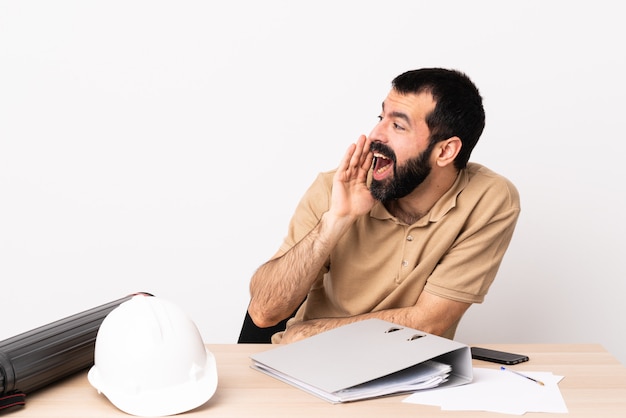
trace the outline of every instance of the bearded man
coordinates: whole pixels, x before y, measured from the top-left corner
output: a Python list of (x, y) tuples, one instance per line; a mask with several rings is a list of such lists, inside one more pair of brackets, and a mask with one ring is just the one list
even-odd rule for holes
[(369, 318), (377, 318), (452, 339), (463, 315), (473, 303), (482, 303), (494, 279), (513, 234), (520, 211), (519, 194), (511, 182), (483, 166), (468, 160), (484, 128), (485, 115), (479, 91), (471, 80), (460, 71), (438, 68), (424, 68), (403, 73), (392, 81), (392, 88), (384, 100), (378, 122), (368, 137), (362, 136), (350, 146), (336, 170), (320, 174), (301, 200), (291, 220), (286, 238), (277, 253), (256, 271), (250, 282), (251, 299), (247, 312), (258, 327), (270, 327), (297, 311), (284, 330), (272, 336), (272, 343), (290, 343), (342, 325)]

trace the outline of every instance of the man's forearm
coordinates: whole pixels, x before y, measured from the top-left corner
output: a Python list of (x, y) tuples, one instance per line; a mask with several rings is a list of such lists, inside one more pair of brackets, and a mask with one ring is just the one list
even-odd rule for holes
[(332, 249), (345, 230), (350, 221), (339, 220), (325, 213), (316, 227), (306, 236), (286, 253), (280, 257), (270, 260), (259, 268), (252, 277), (250, 286), (251, 300), (248, 310), (255, 324), (261, 327), (271, 326), (290, 315), (304, 299), (327, 259)]
[(348, 317), (332, 318), (322, 318), (291, 324), (282, 336), (282, 343), (288, 343), (297, 341), (340, 326), (366, 319), (375, 318), (416, 329), (436, 335), (442, 335), (455, 323), (459, 320), (471, 304), (442, 298), (428, 293), (424, 291), (415, 306), (376, 311)]
[(407, 317), (410, 309), (415, 308), (399, 308), (395, 309), (372, 312), (348, 317), (330, 318), (322, 318), (299, 322), (291, 325), (282, 337), (282, 343), (291, 343), (341, 326), (360, 321), (365, 319), (376, 318), (402, 325), (410, 322)]

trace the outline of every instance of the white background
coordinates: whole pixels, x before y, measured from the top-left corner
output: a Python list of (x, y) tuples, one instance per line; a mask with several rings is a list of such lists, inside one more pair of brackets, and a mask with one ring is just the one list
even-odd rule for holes
[(148, 291), (182, 305), (196, 322), (206, 343), (235, 343), (248, 300), (248, 282), (253, 271), (279, 247), (295, 204), (318, 172), (334, 168), (350, 142), (372, 129), (392, 78), (405, 70), (427, 66), (451, 67), (467, 72), (482, 90), (488, 125), (472, 158), (510, 178), (520, 189), (523, 209), (513, 241), (485, 303), (471, 307), (456, 336), (461, 342), (543, 342), (600, 343), (626, 364), (626, 340), (623, 335), (626, 307), (624, 155), (626, 82), (625, 26), (616, 1), (312, 1), (22, 1), (0, 1), (0, 339), (139, 291)]

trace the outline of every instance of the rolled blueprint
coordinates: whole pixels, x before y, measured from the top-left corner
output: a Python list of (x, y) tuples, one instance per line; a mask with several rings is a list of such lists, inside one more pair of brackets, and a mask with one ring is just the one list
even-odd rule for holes
[[(98, 330), (105, 317), (120, 304), (132, 298), (136, 294), (132, 294), (125, 297), (31, 330), (0, 342), (0, 401), (4, 401), (4, 408), (24, 403), (22, 396), (93, 365), (95, 344)], [(2, 403), (0, 403), (0, 410), (4, 409)]]

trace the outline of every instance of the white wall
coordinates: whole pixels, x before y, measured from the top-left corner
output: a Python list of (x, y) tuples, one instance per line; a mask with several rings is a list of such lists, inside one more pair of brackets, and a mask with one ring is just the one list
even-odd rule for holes
[(333, 168), (350, 142), (372, 129), (392, 77), (408, 69), (426, 66), (454, 67), (469, 73), (483, 93), (489, 123), (473, 158), (512, 179), (521, 191), (523, 210), (514, 239), (486, 303), (470, 308), (456, 337), (463, 342), (599, 342), (626, 364), (626, 343), (621, 333), (626, 315), (624, 190), (623, 160), (626, 57), (623, 46), (626, 33), (616, 1), (319, 1), (313, 2), (271, 1), (40, 1), (4, 0), (0, 6), (0, 339), (138, 291), (147, 291), (180, 304), (190, 313), (208, 343), (235, 343), (248, 298), (247, 287), (250, 274), (278, 248), (294, 206), (317, 172)]

